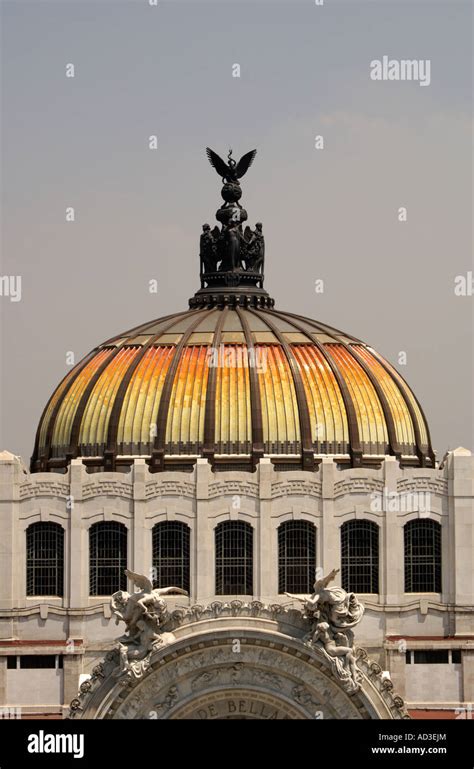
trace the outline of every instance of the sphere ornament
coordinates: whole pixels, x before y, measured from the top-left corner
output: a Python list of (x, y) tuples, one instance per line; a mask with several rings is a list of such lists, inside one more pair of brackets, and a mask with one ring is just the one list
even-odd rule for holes
[(242, 189), (239, 183), (235, 183), (226, 183), (222, 186), (221, 195), (225, 202), (230, 203), (237, 202), (242, 196)]

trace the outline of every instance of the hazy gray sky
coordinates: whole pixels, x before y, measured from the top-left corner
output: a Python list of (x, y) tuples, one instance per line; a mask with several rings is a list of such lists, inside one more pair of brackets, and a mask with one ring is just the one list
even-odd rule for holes
[[(231, 145), (237, 157), (256, 146), (258, 157), (242, 184), (250, 223), (263, 220), (266, 243), (266, 287), (280, 307), (318, 319), (361, 337), (394, 363), (411, 385), (425, 409), (438, 455), (461, 444), (473, 449), (473, 296), (454, 296), (454, 278), (472, 270), (471, 9), (470, 2), (356, 2), (242, 2), (171, 2), (78, 0), (2, 2), (2, 275), (22, 275), (22, 301), (0, 297), (2, 314), (1, 387), (1, 446), (29, 460), (40, 413), (54, 388), (67, 370), (66, 353), (73, 351), (77, 361), (98, 343), (125, 329), (186, 307), (198, 284), (198, 242), (202, 222), (211, 221), (221, 201), (219, 180), (203, 154), (207, 144), (224, 156)], [(383, 58), (431, 60), (431, 84), (370, 80), (370, 61)], [(65, 207), (75, 206), (76, 222), (65, 223)], [(158, 135), (158, 150), (148, 150), (148, 136)], [(315, 135), (324, 135), (325, 150), (314, 149)], [(158, 279), (158, 295), (148, 293), (148, 280)], [(66, 63), (75, 64), (75, 78), (65, 78)], [(407, 222), (397, 221), (400, 206), (408, 207)], [(324, 279), (325, 293), (315, 294), (316, 279)], [(397, 366), (399, 351), (406, 351), (407, 365)], [(241, 64), (241, 78), (231, 77), (234, 63)]]

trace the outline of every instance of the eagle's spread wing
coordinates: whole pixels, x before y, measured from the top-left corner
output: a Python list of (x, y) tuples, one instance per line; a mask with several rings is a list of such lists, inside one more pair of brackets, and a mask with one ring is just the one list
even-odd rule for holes
[(156, 590), (154, 592), (159, 594), (160, 595), (166, 595), (172, 593), (176, 593), (188, 596), (188, 592), (186, 590), (176, 587), (170, 586), (170, 587), (154, 589)]
[(144, 590), (147, 592), (151, 592), (153, 588), (152, 582), (144, 575), (138, 574), (126, 569), (125, 572), (126, 576), (137, 586), (142, 590)]
[(227, 163), (216, 153), (211, 149), (207, 146), (206, 151), (210, 164), (215, 168), (221, 178), (226, 177), (229, 172), (229, 167)]
[(236, 174), (237, 178), (241, 179), (247, 171), (251, 165), (255, 157), (257, 150), (252, 150), (241, 157), (237, 165), (236, 170)]

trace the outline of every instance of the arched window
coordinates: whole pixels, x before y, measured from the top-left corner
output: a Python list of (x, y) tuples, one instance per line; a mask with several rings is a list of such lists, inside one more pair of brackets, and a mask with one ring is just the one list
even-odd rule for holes
[(216, 558), (216, 595), (253, 595), (253, 529), (247, 522), (228, 521), (217, 525), (215, 532)]
[(190, 530), (186, 524), (179, 522), (162, 522), (154, 525), (152, 535), (154, 588), (173, 586), (179, 587), (189, 592), (190, 586)]
[(64, 529), (58, 523), (38, 522), (29, 526), (26, 532), (26, 561), (27, 571), (26, 589), (27, 595), (36, 595), (63, 596), (64, 568)]
[(91, 525), (90, 530), (90, 595), (110, 595), (119, 590), (126, 590), (127, 582), (124, 572), (127, 565), (127, 529), (123, 524), (114, 522), (102, 522)]
[(341, 578), (342, 586), (346, 591), (365, 593), (379, 593), (379, 527), (373, 522), (366, 520), (351, 520), (343, 524), (341, 528)]
[(279, 593), (289, 592), (296, 593), (312, 593), (315, 578), (316, 560), (316, 529), (312, 523), (304, 520), (288, 521), (280, 525), (278, 529), (278, 555)]
[(409, 522), (404, 526), (405, 582), (405, 592), (441, 592), (441, 525), (436, 521), (429, 519), (417, 519)]

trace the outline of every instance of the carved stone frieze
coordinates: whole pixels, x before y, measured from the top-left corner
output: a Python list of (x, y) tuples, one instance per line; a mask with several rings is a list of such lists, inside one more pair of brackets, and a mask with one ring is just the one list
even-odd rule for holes
[(254, 498), (258, 498), (259, 489), (258, 484), (253, 482), (236, 480), (229, 480), (225, 482), (215, 482), (209, 484), (209, 499), (213, 499), (217, 497), (226, 496), (232, 496), (236, 495), (241, 496), (246, 496)]
[(384, 486), (384, 482), (380, 480), (368, 478), (349, 478), (336, 482), (334, 485), (334, 496), (335, 498), (356, 493), (365, 494), (369, 495), (375, 493), (383, 493)]
[(55, 497), (63, 499), (67, 497), (70, 493), (70, 486), (66, 483), (61, 483), (54, 480), (46, 480), (44, 481), (40, 481), (21, 484), (19, 488), (19, 495), (21, 500), (40, 496)]
[(322, 485), (320, 481), (306, 480), (290, 480), (279, 482), (272, 484), (272, 499), (290, 496), (311, 496), (320, 498), (322, 494)]
[(98, 496), (108, 496), (121, 497), (127, 499), (131, 499), (133, 496), (133, 485), (127, 482), (118, 480), (100, 480), (93, 483), (85, 484), (82, 489), (82, 496), (83, 500), (89, 499)]
[(145, 496), (147, 500), (155, 497), (172, 496), (186, 497), (187, 498), (194, 499), (195, 495), (195, 486), (193, 483), (180, 480), (169, 480), (151, 481), (146, 484), (145, 489)]

